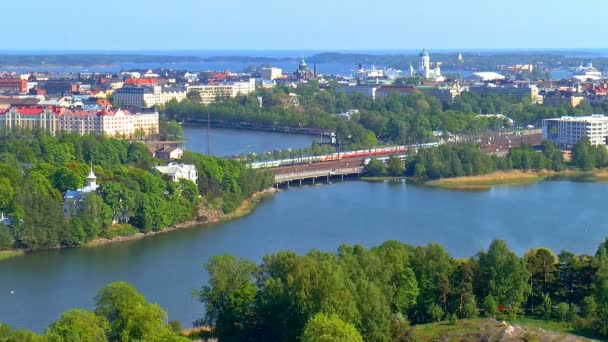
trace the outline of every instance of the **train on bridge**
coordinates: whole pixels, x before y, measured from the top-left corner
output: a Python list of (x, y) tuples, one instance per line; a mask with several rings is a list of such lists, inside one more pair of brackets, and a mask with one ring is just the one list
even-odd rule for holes
[[(310, 164), (320, 162), (334, 161), (349, 158), (363, 157), (370, 158), (378, 156), (383, 156), (392, 154), (403, 153), (408, 150), (408, 146), (392, 146), (387, 147), (341, 152), (324, 155), (277, 160), (257, 162), (249, 164), (250, 168), (254, 169), (273, 168), (287, 166), (302, 164)], [(410, 146), (414, 149), (435, 147), (440, 145), (436, 141), (431, 143), (417, 144)]]

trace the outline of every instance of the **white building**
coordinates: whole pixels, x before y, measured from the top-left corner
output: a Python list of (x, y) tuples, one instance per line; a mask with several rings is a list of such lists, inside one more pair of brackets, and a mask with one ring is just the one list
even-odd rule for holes
[(424, 48), (419, 55), (420, 59), (418, 70), (418, 76), (422, 77), (422, 78), (436, 81), (441, 82), (445, 80), (445, 79), (441, 74), (440, 66), (442, 64), (438, 62), (435, 63), (435, 67), (431, 69), (431, 63), (429, 54)]
[(179, 163), (170, 163), (166, 166), (157, 166), (153, 168), (157, 171), (163, 175), (171, 178), (175, 183), (181, 179), (186, 179), (196, 183), (198, 178), (197, 170), (194, 165)]
[(148, 136), (157, 134), (159, 129), (159, 114), (155, 111), (108, 110), (104, 109), (100, 111), (94, 110), (90, 111), (84, 110), (70, 110), (65, 108), (19, 107), (13, 107), (5, 111), (0, 111), (0, 132), (8, 132), (13, 129), (18, 128), (31, 130), (36, 129), (46, 130), (53, 135), (60, 131), (73, 132), (81, 135), (88, 134), (106, 134), (112, 136), (124, 136), (128, 138)]
[(116, 90), (113, 94), (113, 104), (117, 106), (141, 108), (148, 108), (163, 104), (173, 99), (180, 101), (185, 100), (187, 93), (185, 89), (180, 87), (143, 86), (127, 86)]
[(97, 178), (93, 172), (92, 168), (87, 178), (87, 184), (85, 187), (75, 190), (68, 190), (64, 196), (64, 201), (63, 205), (64, 215), (67, 218), (69, 218), (79, 210), (82, 208), (82, 204), (88, 194), (96, 192), (98, 186), (96, 182)]
[(200, 94), (202, 103), (207, 104), (215, 102), (219, 98), (232, 98), (238, 95), (246, 95), (255, 92), (255, 79), (252, 78), (248, 81), (236, 82), (218, 85), (208, 85), (188, 86), (186, 92), (196, 92)]
[(551, 140), (558, 146), (564, 148), (571, 148), (584, 136), (588, 136), (592, 145), (596, 146), (605, 145), (608, 137), (608, 118), (601, 114), (594, 114), (589, 116), (577, 117), (565, 116), (560, 118), (544, 119), (542, 123), (542, 136), (543, 140)]
[(282, 68), (270, 67), (268, 68), (262, 68), (261, 71), (261, 79), (264, 80), (271, 81), (282, 77)]
[(489, 81), (504, 80), (506, 76), (497, 73), (495, 72), (475, 72), (473, 73), (467, 77), (464, 78), (468, 80), (485, 81)]

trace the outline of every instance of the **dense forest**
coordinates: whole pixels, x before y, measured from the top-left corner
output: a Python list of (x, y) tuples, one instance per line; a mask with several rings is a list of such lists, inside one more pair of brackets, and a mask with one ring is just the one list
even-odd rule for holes
[(215, 336), (222, 341), (412, 341), (412, 325), (437, 321), (476, 317), (480, 315), (510, 320), (522, 315), (534, 316), (570, 325), (583, 332), (608, 336), (608, 240), (600, 244), (595, 256), (577, 255), (563, 250), (557, 255), (547, 248), (532, 248), (520, 257), (510, 250), (503, 240), (495, 240), (488, 248), (467, 259), (456, 259), (450, 256), (442, 246), (434, 243), (417, 247), (391, 240), (369, 250), (361, 246), (342, 245), (336, 253), (313, 250), (303, 256), (286, 250), (265, 256), (260, 264), (228, 255), (214, 256), (206, 265), (211, 280), (197, 294), (207, 313), (197, 324), (213, 327)]
[[(272, 186), (272, 175), (248, 170), (242, 162), (205, 156), (187, 151), (181, 161), (196, 166), (198, 171), (197, 185), (190, 180), (171, 181), (149, 170), (162, 161), (154, 159), (143, 143), (92, 135), (63, 134), (53, 137), (40, 132), (36, 133), (20, 132), (3, 137), (0, 141), (0, 213), (10, 216), (10, 225), (0, 224), (0, 250), (16, 248), (30, 249), (81, 245), (99, 237), (108, 238), (142, 232), (157, 231), (169, 226), (199, 218), (201, 207), (227, 213), (234, 211), (245, 199), (254, 193)], [(63, 209), (63, 195), (69, 189), (77, 189), (85, 186), (85, 179), (90, 171), (90, 162), (100, 188), (94, 193), (87, 195), (79, 210), (66, 220)]]
[[(594, 107), (585, 102), (574, 109), (567, 105), (552, 107), (531, 103), (528, 99), (520, 100), (506, 96), (491, 95), (480, 97), (473, 93), (465, 92), (451, 103), (442, 103), (436, 98), (422, 92), (401, 96), (395, 94), (372, 101), (370, 96), (356, 93), (347, 95), (330, 84), (330, 88), (320, 88), (316, 81), (301, 84), (295, 89), (279, 86), (271, 90), (259, 89), (255, 94), (217, 101), (208, 105), (199, 104), (200, 97), (193, 93), (186, 99), (180, 102), (172, 100), (159, 109), (167, 118), (182, 121), (206, 120), (208, 112), (212, 120), (235, 123), (246, 123), (272, 127), (303, 127), (336, 130), (338, 139), (344, 146), (349, 145), (353, 148), (373, 146), (378, 141), (389, 143), (404, 143), (409, 144), (434, 141), (433, 131), (456, 133), (473, 133), (510, 128), (510, 124), (503, 119), (492, 117), (480, 117), (479, 114), (503, 114), (514, 120), (515, 126), (524, 127), (529, 124), (538, 126), (542, 119), (567, 115), (577, 116), (592, 113), (607, 113), (608, 109), (601, 105)], [(354, 109), (360, 111), (348, 119), (335, 115)], [(298, 94), (298, 101), (294, 100), (290, 93)], [(258, 96), (263, 99), (261, 108)]]

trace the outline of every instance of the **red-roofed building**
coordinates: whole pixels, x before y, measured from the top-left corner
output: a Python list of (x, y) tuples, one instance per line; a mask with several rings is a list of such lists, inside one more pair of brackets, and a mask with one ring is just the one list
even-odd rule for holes
[(0, 112), (0, 132), (7, 132), (15, 128), (30, 130), (38, 129), (45, 130), (54, 135), (60, 131), (74, 132), (80, 134), (104, 134), (129, 138), (150, 136), (158, 133), (159, 119), (159, 112), (132, 112), (124, 110), (109, 110), (104, 107), (101, 111), (71, 110), (65, 108), (49, 106), (47, 107), (21, 106), (12, 108)]
[(26, 93), (28, 89), (27, 86), (27, 80), (19, 78), (0, 78), (0, 92), (9, 93)]
[(156, 79), (152, 78), (132, 78), (125, 81), (125, 85), (134, 86), (152, 86), (157, 85), (157, 83)]

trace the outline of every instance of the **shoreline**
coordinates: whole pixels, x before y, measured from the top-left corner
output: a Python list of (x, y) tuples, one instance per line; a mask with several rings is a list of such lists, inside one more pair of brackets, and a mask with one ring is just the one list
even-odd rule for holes
[(483, 175), (446, 178), (435, 180), (419, 181), (420, 184), (427, 187), (449, 190), (485, 191), (495, 186), (508, 186), (527, 185), (542, 181), (563, 179), (573, 181), (604, 182), (608, 182), (608, 169), (596, 169), (589, 171), (585, 171), (573, 169), (566, 169), (561, 171), (543, 170), (531, 170), (525, 171), (519, 170), (497, 171)]
[(0, 261), (38, 251), (74, 248), (92, 248), (117, 243), (142, 239), (148, 237), (171, 232), (182, 229), (195, 227), (201, 225), (210, 225), (217, 224), (241, 218), (253, 212), (253, 211), (263, 199), (279, 191), (273, 187), (268, 189), (258, 192), (247, 198), (243, 202), (235, 211), (227, 214), (221, 214), (206, 220), (193, 220), (166, 227), (158, 231), (154, 231), (147, 233), (139, 232), (135, 234), (127, 236), (118, 236), (110, 239), (104, 238), (97, 238), (92, 240), (81, 246), (56, 246), (43, 248), (29, 249), (18, 249), (4, 250), (0, 251)]

